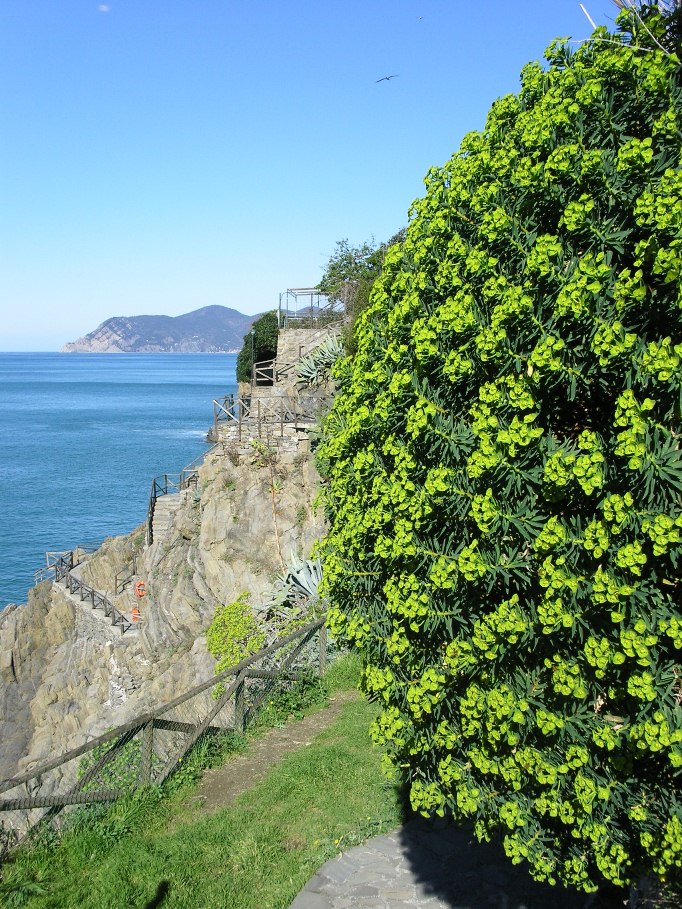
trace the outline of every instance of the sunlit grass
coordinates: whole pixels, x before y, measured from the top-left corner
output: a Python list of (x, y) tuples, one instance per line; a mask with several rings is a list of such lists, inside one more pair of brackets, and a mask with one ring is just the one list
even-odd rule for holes
[[(259, 785), (243, 793), (234, 806), (208, 816), (187, 809), (187, 785), (167, 799), (152, 791), (140, 798), (120, 802), (98, 820), (77, 826), (56, 845), (32, 848), (19, 853), (16, 863), (6, 869), (3, 897), (7, 906), (52, 907), (56, 909), (119, 909), (124, 906), (200, 909), (265, 909), (287, 906), (316, 869), (332, 854), (399, 824), (399, 799), (395, 788), (385, 783), (379, 769), (379, 755), (369, 742), (368, 728), (376, 709), (360, 697), (345, 704), (336, 720), (310, 744), (286, 756)], [(353, 687), (358, 668), (350, 661), (335, 665), (325, 680), (332, 691)]]

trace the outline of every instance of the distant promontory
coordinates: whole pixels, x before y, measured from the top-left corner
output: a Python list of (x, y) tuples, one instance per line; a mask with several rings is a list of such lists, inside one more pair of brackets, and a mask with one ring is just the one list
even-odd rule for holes
[(257, 316), (246, 315), (234, 309), (218, 305), (211, 305), (174, 317), (159, 315), (145, 315), (129, 317), (112, 317), (88, 334), (63, 346), (61, 352), (73, 353), (182, 352), (236, 352), (241, 348), (244, 335), (248, 332)]

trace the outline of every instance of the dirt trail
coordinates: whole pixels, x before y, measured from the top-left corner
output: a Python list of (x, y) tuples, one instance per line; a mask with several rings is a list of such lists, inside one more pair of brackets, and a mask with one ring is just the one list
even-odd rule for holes
[(288, 721), (283, 727), (270, 730), (262, 737), (252, 742), (244, 754), (229, 760), (219, 768), (206, 770), (192, 800), (200, 813), (213, 813), (232, 804), (237, 797), (264, 777), (287, 753), (310, 744), (316, 736), (331, 725), (338, 716), (344, 705), (358, 697), (357, 691), (338, 692), (331, 698), (328, 706), (299, 720)]

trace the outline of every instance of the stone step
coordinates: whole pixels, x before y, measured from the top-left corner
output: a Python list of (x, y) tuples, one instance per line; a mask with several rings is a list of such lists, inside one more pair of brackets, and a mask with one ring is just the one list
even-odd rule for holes
[(174, 517), (175, 513), (185, 500), (185, 495), (183, 491), (182, 493), (172, 493), (159, 497), (155, 503), (152, 524), (152, 532), (154, 542), (162, 542), (167, 539), (174, 525)]
[[(96, 617), (104, 624), (108, 626), (112, 625), (111, 616), (106, 616), (104, 609), (100, 606), (93, 607), (91, 600), (88, 596), (81, 598), (80, 591), (72, 592), (68, 589), (66, 578), (62, 578), (58, 583), (64, 596), (68, 597), (68, 599), (82, 609), (86, 609), (92, 616)], [(80, 579), (80, 574), (77, 574), (78, 566), (71, 570), (71, 575)], [(128, 629), (127, 635), (139, 630), (139, 626), (134, 626)], [(130, 621), (132, 617), (124, 612), (123, 615)]]

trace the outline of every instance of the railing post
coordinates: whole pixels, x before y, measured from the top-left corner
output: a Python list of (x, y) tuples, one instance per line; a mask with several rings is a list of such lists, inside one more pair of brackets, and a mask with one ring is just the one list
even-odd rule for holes
[(142, 736), (139, 773), (138, 780), (140, 786), (145, 786), (150, 785), (151, 779), (153, 748), (153, 734), (154, 722), (153, 719), (143, 726)]
[(244, 672), (240, 672), (237, 678), (238, 683), (235, 691), (234, 710), (234, 727), (236, 732), (243, 732), (245, 725), (245, 680), (246, 676)]
[(261, 402), (260, 397), (257, 402), (257, 416), (258, 430), (258, 434), (259, 440), (261, 437)]
[(319, 677), (323, 675), (326, 669), (327, 655), (327, 637), (326, 624), (321, 624), (319, 631), (318, 643), (319, 651), (318, 671)]
[(284, 402), (283, 398), (280, 398), (280, 438), (284, 437), (283, 429), (284, 425)]

